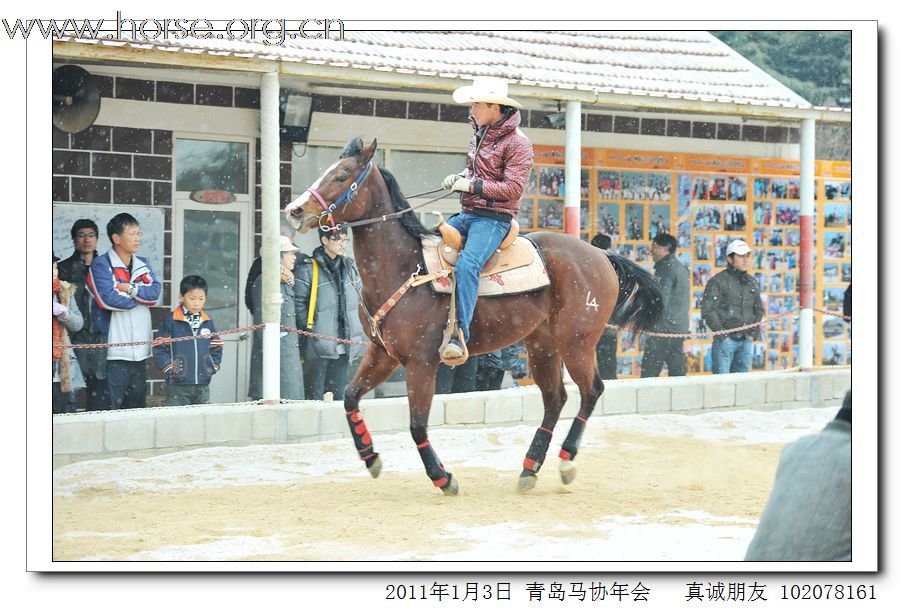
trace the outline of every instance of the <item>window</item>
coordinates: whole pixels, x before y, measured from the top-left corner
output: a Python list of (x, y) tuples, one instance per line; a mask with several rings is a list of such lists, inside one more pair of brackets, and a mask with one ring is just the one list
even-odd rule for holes
[(217, 189), (239, 194), (248, 194), (249, 156), (249, 145), (245, 143), (184, 139), (177, 139), (175, 148), (176, 190), (189, 192), (204, 189)]

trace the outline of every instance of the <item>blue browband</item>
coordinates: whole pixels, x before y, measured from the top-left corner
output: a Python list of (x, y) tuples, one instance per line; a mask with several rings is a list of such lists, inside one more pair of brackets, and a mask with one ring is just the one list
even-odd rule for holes
[(320, 216), (320, 225), (325, 231), (331, 227), (323, 225), (322, 220), (325, 216), (333, 228), (337, 227), (332, 218), (332, 212), (337, 208), (339, 204), (350, 202), (356, 194), (359, 187), (366, 180), (373, 168), (373, 162), (369, 161), (361, 173), (343, 194), (335, 201), (327, 207), (321, 196), (313, 189), (307, 190), (314, 194), (324, 208), (324, 212)]

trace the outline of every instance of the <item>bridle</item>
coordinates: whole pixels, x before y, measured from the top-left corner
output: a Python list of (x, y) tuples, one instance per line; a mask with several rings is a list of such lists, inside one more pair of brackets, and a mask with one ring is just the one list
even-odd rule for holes
[[(445, 191), (442, 195), (421, 204), (375, 218), (337, 224), (332, 217), (333, 211), (341, 204), (347, 205), (352, 202), (361, 186), (373, 170), (373, 161), (368, 161), (367, 165), (344, 193), (332, 204), (328, 204), (321, 194), (312, 187), (303, 192), (311, 194), (320, 205), (323, 210), (318, 219), (318, 223), (322, 231), (335, 230), (350, 228), (377, 223), (400, 217), (406, 213), (426, 206), (446, 197), (454, 192), (450, 190), (447, 191), (441, 188), (423, 192), (409, 197), (413, 198), (441, 191)], [(324, 216), (329, 224), (324, 224)]]

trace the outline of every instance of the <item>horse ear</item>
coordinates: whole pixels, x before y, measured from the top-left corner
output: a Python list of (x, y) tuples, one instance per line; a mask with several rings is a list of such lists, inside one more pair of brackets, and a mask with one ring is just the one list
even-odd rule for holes
[(373, 157), (377, 149), (377, 141), (378, 140), (374, 139), (371, 144), (363, 149), (359, 159), (362, 164), (369, 162)]

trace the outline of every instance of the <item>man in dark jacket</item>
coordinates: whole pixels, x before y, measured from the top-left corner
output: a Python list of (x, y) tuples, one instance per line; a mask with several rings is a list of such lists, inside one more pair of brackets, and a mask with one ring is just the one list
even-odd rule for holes
[[(689, 330), (690, 288), (690, 271), (676, 259), (677, 239), (669, 234), (662, 233), (656, 235), (652, 242), (651, 252), (654, 263), (655, 277), (662, 289), (664, 309), (663, 315), (654, 332), (686, 334)], [(641, 370), (641, 377), (656, 377), (660, 375), (663, 363), (667, 365), (669, 376), (686, 376), (686, 361), (683, 338), (647, 336)]]
[[(478, 77), (473, 84), (456, 89), (453, 93), (453, 101), (470, 104), (470, 123), (474, 131), (469, 144), (466, 169), (460, 173), (447, 176), (442, 183), (445, 189), (461, 192), (462, 212), (448, 220), (450, 224), (468, 239), (458, 258), (454, 272), (458, 330), (465, 344), (469, 340), (470, 326), (476, 304), (480, 271), (506, 236), (519, 209), (519, 202), (530, 174), (533, 157), (532, 143), (519, 128), (521, 104), (508, 97), (508, 85), (504, 80), (490, 77)], [(465, 348), (455, 333), (443, 351), (443, 359), (456, 360), (464, 356)]]
[[(612, 327), (607, 326), (596, 345), (597, 368), (600, 378), (604, 380), (613, 380), (617, 379), (617, 350), (618, 330)], [(597, 233), (591, 240), (591, 245), (607, 252), (611, 249), (611, 237), (605, 234)]]
[[(75, 288), (75, 300), (84, 319), (84, 325), (80, 331), (71, 333), (70, 337), (72, 344), (102, 344), (106, 342), (106, 335), (98, 330), (92, 316), (92, 311), (96, 306), (86, 287), (88, 271), (97, 254), (98, 227), (94, 221), (89, 219), (77, 219), (71, 229), (71, 236), (75, 249), (70, 257), (58, 263), (59, 278), (72, 284)], [(106, 379), (107, 353), (105, 348), (85, 348), (75, 350), (81, 371), (85, 379), (87, 395), (87, 409), (91, 411), (109, 409), (110, 403)]]
[[(750, 264), (750, 248), (743, 240), (735, 240), (728, 245), (726, 256), (729, 266), (709, 280), (705, 288), (702, 307), (702, 316), (712, 332), (733, 329), (761, 321), (764, 315), (764, 311), (756, 280), (746, 272)], [(715, 336), (712, 346), (712, 370), (714, 374), (742, 372), (749, 371), (752, 359), (752, 340), (760, 333), (756, 326), (744, 330)]]
[[(321, 245), (308, 257), (299, 258), (295, 268), (296, 328), (331, 337), (361, 342), (366, 339), (358, 316), (360, 277), (353, 259), (343, 256), (348, 243), (347, 230), (319, 229)], [(355, 363), (363, 351), (361, 346), (340, 343), (335, 340), (301, 336), (300, 349), (303, 366), (306, 399), (321, 400), (326, 392), (331, 392), (336, 400), (342, 399), (346, 385), (350, 363)]]

